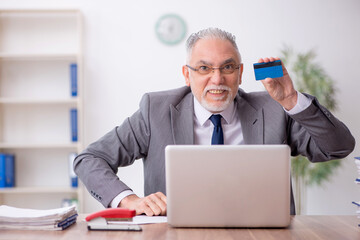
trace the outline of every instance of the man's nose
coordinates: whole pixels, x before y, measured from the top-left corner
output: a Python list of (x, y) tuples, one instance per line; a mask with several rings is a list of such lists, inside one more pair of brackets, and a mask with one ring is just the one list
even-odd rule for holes
[(216, 85), (221, 85), (224, 81), (224, 79), (220, 69), (216, 68), (217, 69), (212, 69), (214, 70), (210, 73), (211, 75), (211, 82)]

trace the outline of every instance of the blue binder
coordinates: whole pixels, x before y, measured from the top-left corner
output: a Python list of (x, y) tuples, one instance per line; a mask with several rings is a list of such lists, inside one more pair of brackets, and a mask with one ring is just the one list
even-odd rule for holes
[(77, 95), (78, 90), (77, 77), (77, 65), (76, 63), (72, 63), (71, 65), (70, 63), (70, 73), (71, 89), (71, 96), (76, 97)]
[(0, 153), (0, 188), (4, 188), (6, 185), (6, 179), (5, 181), (6, 177), (5, 175), (6, 169), (6, 159), (5, 154)]
[(71, 109), (70, 112), (71, 129), (71, 141), (73, 142), (77, 142), (78, 140), (78, 129), (77, 118), (78, 120), (77, 115), (77, 109)]
[(0, 188), (10, 187), (14, 187), (15, 185), (15, 160), (14, 155), (10, 154), (0, 153)]

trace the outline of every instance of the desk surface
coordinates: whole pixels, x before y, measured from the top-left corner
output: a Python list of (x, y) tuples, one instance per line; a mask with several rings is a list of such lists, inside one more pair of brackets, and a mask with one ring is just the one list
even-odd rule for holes
[(355, 216), (296, 216), (292, 217), (292, 222), (289, 228), (281, 229), (193, 229), (171, 228), (165, 223), (158, 224), (142, 225), (143, 230), (140, 232), (118, 231), (87, 231), (87, 223), (83, 221), (85, 215), (81, 215), (76, 223), (68, 229), (63, 231), (38, 231), (16, 230), (0, 230), (0, 239), (15, 239), (19, 240), (23, 239), (50, 240), (52, 239), (75, 240), (87, 239), (85, 240), (114, 239), (154, 239), (158, 240), (167, 239), (184, 239), (189, 240), (194, 239), (198, 240), (205, 239), (220, 239), (224, 240), (231, 239), (264, 239), (268, 240), (297, 239), (302, 239), (306, 240), (313, 239), (339, 240), (354, 239), (360, 239), (360, 227), (358, 227), (359, 219)]

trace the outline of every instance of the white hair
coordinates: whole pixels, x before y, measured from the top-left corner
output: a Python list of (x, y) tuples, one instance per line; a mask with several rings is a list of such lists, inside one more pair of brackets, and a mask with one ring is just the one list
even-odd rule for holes
[(199, 32), (191, 34), (187, 40), (186, 45), (187, 57), (187, 61), (191, 60), (190, 59), (191, 53), (194, 46), (197, 41), (201, 39), (212, 39), (210, 38), (217, 39), (227, 40), (231, 43), (238, 53), (240, 62), (241, 64), (241, 56), (236, 43), (235, 39), (236, 39), (235, 35), (225, 31), (218, 28), (208, 28), (206, 29), (200, 30)]

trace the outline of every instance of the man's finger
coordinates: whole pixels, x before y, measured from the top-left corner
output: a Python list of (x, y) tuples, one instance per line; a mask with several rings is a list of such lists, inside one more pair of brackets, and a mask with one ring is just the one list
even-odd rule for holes
[(150, 207), (146, 204), (144, 203), (142, 211), (144, 212), (142, 213), (144, 213), (148, 216), (154, 216), (155, 214), (151, 208), (152, 207)]
[(153, 215), (160, 215), (162, 213), (162, 209), (161, 208), (156, 201), (156, 197), (157, 198), (156, 196), (155, 199), (153, 194), (148, 196), (147, 196), (145, 201), (146, 205), (150, 208), (153, 213)]
[(166, 197), (163, 193), (159, 192), (156, 193), (149, 196), (151, 197), (151, 198), (155, 204), (160, 207), (161, 211), (161, 215), (165, 215), (166, 214), (166, 210), (167, 206)]
[[(167, 197), (161, 193), (156, 193), (148, 196), (156, 206), (160, 209), (160, 213), (156, 214), (159, 215), (165, 215), (166, 211), (166, 202), (163, 201), (164, 197), (165, 198)], [(155, 208), (156, 210), (158, 209), (156, 208)]]
[(166, 195), (165, 195), (161, 192), (157, 192), (159, 193), (155, 193), (159, 196), (160, 196), (161, 200), (166, 204), (167, 204), (167, 199)]
[[(155, 209), (155, 213), (153, 209), (153, 204), (151, 200), (151, 199), (146, 198), (142, 198), (140, 203), (137, 206), (135, 210), (137, 215), (146, 214), (148, 216), (152, 216), (157, 215)], [(158, 211), (160, 211), (159, 209)]]
[(166, 195), (165, 195), (161, 192), (156, 192), (155, 195), (165, 202), (166, 202)]

